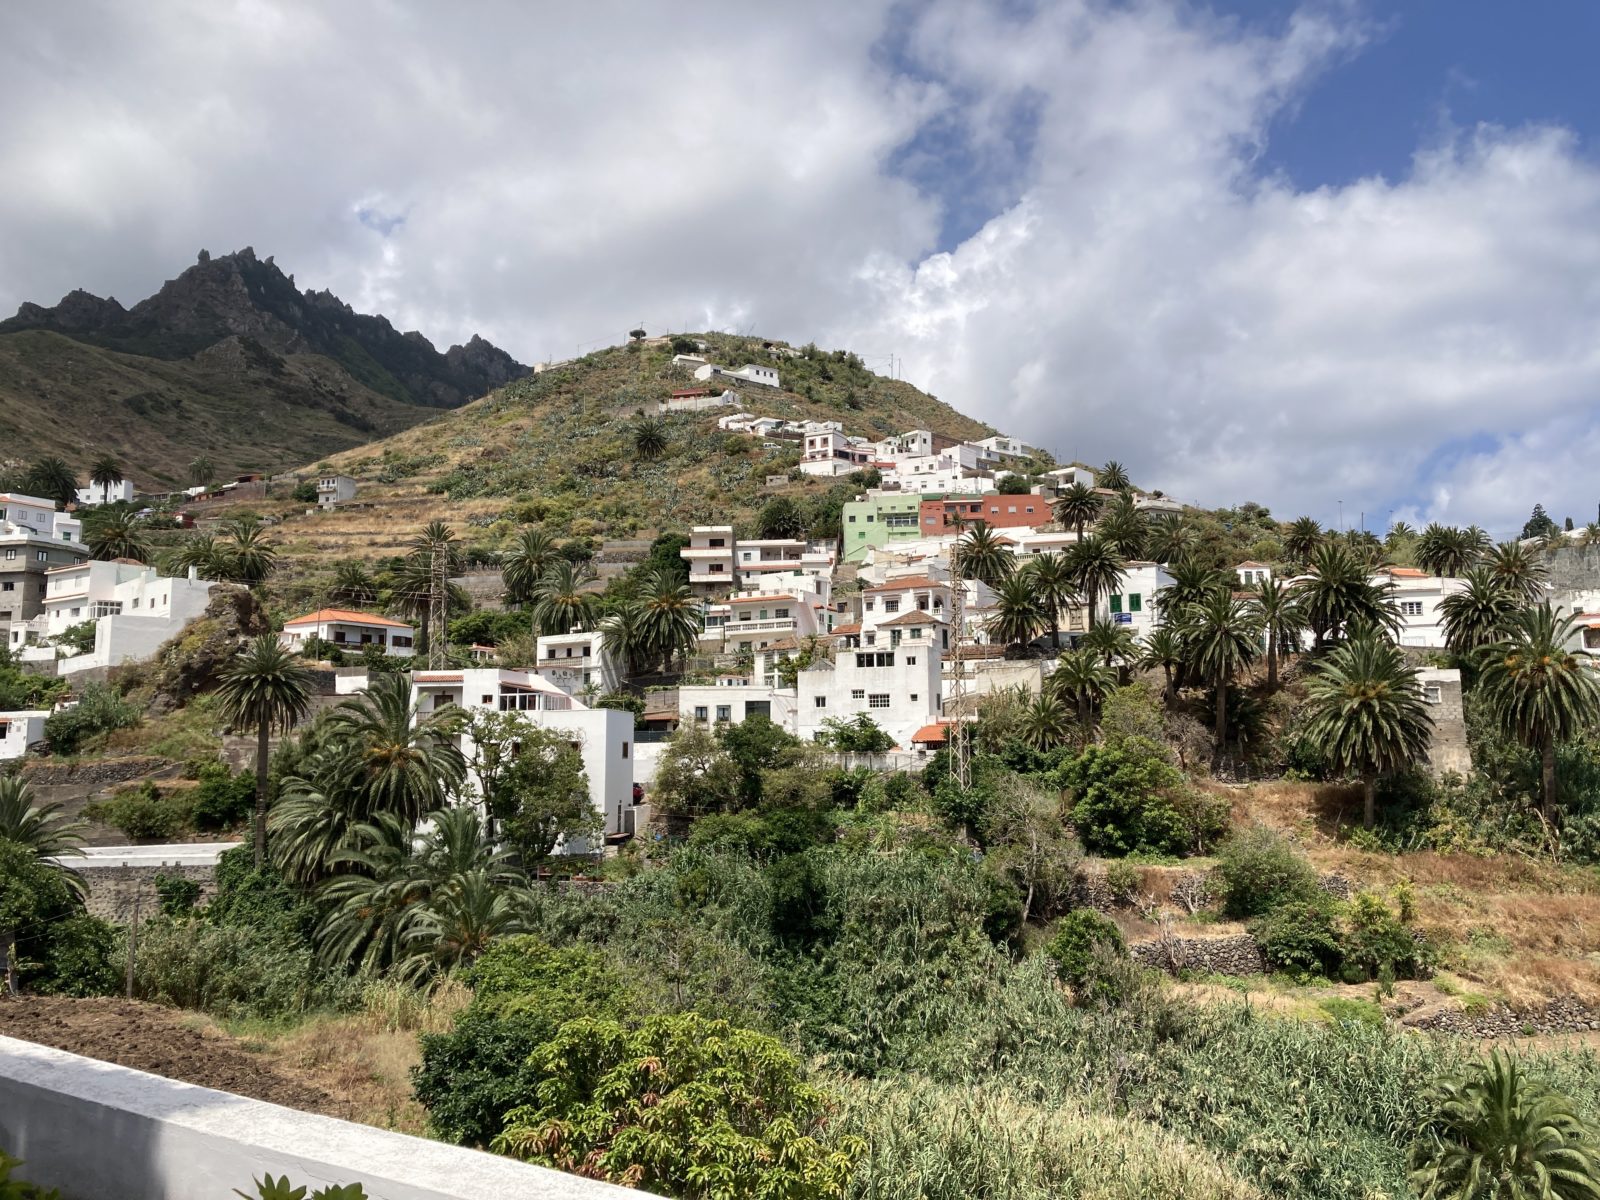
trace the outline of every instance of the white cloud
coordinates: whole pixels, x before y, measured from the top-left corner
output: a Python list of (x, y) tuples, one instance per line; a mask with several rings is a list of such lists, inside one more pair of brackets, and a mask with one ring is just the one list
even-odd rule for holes
[[(1069, 455), (1126, 460), (1139, 478), (1206, 504), (1256, 498), (1285, 515), (1367, 512), (1478, 521), (1504, 535), (1539, 498), (1558, 516), (1592, 511), (1584, 467), (1600, 447), (1593, 408), (1600, 385), (1600, 175), (1570, 134), (1554, 128), (1448, 130), (1400, 177), (1305, 191), (1258, 168), (1269, 129), (1375, 33), (1350, 7), (1308, 9), (1269, 35), (1175, 4), (1040, 3), (1035, 12), (942, 0), (915, 7), (869, 2), (803, 7), (586, 5), (447, 8), (369, 0), (331, 6), (257, 0), (248, 4), (62, 5), (0, 13), (0, 254), (0, 308), (84, 286), (131, 301), (207, 249), (253, 244), (314, 285), (446, 343), (479, 331), (528, 360), (620, 338), (631, 325), (745, 328), (903, 358), (907, 375), (964, 410)], [(941, 142), (912, 140), (932, 127), (963, 140), (972, 167), (948, 201), (1000, 208), (963, 243), (939, 254), (940, 203), (889, 170), (899, 152), (919, 182), (935, 178)]]

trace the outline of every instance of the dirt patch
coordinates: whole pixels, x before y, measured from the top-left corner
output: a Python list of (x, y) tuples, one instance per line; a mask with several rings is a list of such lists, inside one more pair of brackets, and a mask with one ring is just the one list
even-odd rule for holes
[(146, 1003), (106, 998), (81, 999), (26, 996), (0, 1000), (0, 1035), (21, 1039), (169, 1078), (306, 1111), (337, 1115), (337, 1106), (322, 1090), (288, 1077), (194, 1015)]

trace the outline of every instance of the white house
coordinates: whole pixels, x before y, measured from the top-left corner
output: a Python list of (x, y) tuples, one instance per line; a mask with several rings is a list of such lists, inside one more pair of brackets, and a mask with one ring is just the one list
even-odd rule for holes
[(696, 380), (704, 382), (715, 378), (736, 379), (752, 384), (778, 389), (780, 385), (778, 372), (775, 368), (754, 364), (747, 364), (736, 370), (724, 368), (713, 364), (703, 362), (693, 370), (693, 376)]
[(390, 656), (411, 657), (414, 653), (414, 628), (407, 623), (378, 615), (351, 610), (326, 608), (286, 621), (279, 637), (280, 644), (292, 650), (301, 651), (307, 642), (316, 639), (343, 649), (362, 651), (373, 646)]
[(786, 730), (795, 731), (795, 690), (781, 688), (771, 684), (757, 683), (736, 675), (723, 676), (715, 684), (679, 685), (678, 694), (680, 720), (709, 724), (740, 723), (749, 716), (764, 715)]
[(84, 563), (89, 551), (82, 539), (82, 521), (55, 510), (54, 501), (18, 493), (0, 493), (0, 625), (30, 620), (43, 612), (47, 572), (54, 567)]
[(1370, 576), (1370, 582), (1377, 586), (1392, 585), (1391, 595), (1399, 610), (1402, 624), (1398, 641), (1403, 647), (1443, 648), (1445, 644), (1444, 622), (1440, 607), (1444, 598), (1466, 586), (1461, 579), (1450, 577), (1436, 577), (1415, 568), (1389, 567)]
[(134, 499), (134, 490), (132, 480), (121, 479), (107, 487), (94, 484), (76, 490), (76, 504), (78, 508), (93, 507), (111, 503), (130, 502)]
[(574, 630), (565, 634), (541, 636), (537, 638), (535, 672), (543, 679), (553, 684), (569, 696), (580, 696), (588, 688), (594, 688), (600, 696), (615, 691), (623, 684), (623, 672), (613, 656), (606, 650), (604, 633), (598, 631)]
[(0, 762), (19, 759), (25, 756), (28, 747), (44, 739), (44, 723), (51, 713), (43, 710), (0, 711)]
[(1085, 487), (1093, 487), (1095, 478), (1093, 470), (1080, 464), (1071, 464), (1043, 472), (1043, 477), (1051, 481), (1053, 486), (1062, 490), (1074, 485), (1081, 485)]
[[(691, 529), (690, 544), (680, 551), (680, 556), (689, 564), (691, 588), (701, 596), (720, 596), (731, 593), (736, 588), (746, 590), (764, 588), (759, 581), (766, 577), (786, 575), (807, 581), (818, 578), (830, 578), (837, 558), (837, 548), (833, 542), (798, 539), (735, 539), (733, 526), (696, 526)], [(815, 587), (808, 582), (804, 586), (814, 591)]]
[(1127, 563), (1117, 590), (1098, 598), (1099, 619), (1130, 629), (1135, 638), (1142, 641), (1152, 632), (1159, 621), (1159, 592), (1173, 583), (1173, 579), (1162, 564), (1140, 561)]
[(931, 611), (912, 609), (869, 630), (850, 632), (848, 627), (839, 628), (834, 660), (798, 672), (795, 705), (796, 734), (813, 740), (830, 719), (851, 719), (863, 713), (881, 727), (901, 746), (909, 749), (913, 735), (938, 720), (942, 711), (941, 662), (948, 629)]
[(997, 435), (979, 441), (974, 444), (986, 462), (998, 464), (1029, 456), (1034, 452), (1033, 448), (1020, 440), (1002, 435)]
[(352, 499), (356, 496), (357, 485), (356, 480), (344, 474), (331, 474), (320, 477), (317, 484), (318, 506), (326, 508)]
[(691, 590), (701, 595), (712, 595), (733, 589), (735, 583), (733, 567), (735, 539), (733, 525), (696, 526), (691, 529), (689, 545), (680, 550), (680, 557), (689, 564)]
[(805, 589), (796, 589), (788, 593), (761, 591), (739, 593), (725, 602), (708, 606), (702, 642), (725, 653), (749, 652), (753, 655), (780, 641), (795, 645), (799, 639), (826, 632), (826, 615), (823, 596)]
[(1242, 587), (1250, 588), (1262, 583), (1269, 582), (1273, 577), (1273, 570), (1270, 565), (1251, 560), (1247, 560), (1236, 565), (1234, 571)]
[(73, 627), (92, 621), (95, 627), (94, 649), (59, 660), (57, 671), (66, 674), (150, 658), (160, 646), (204, 613), (214, 582), (199, 580), (192, 570), (187, 578), (163, 577), (156, 568), (121, 558), (113, 561), (89, 561), (48, 570), (43, 613), (26, 623), (12, 625), (11, 645), (27, 659), (50, 659), (57, 653), (53, 643)]
[[(579, 751), (586, 771), (592, 804), (604, 818), (606, 836), (631, 833), (634, 735), (633, 714), (615, 709), (590, 708), (533, 671), (474, 668), (449, 671), (417, 671), (413, 673), (413, 698), (421, 714), (452, 707), (471, 712), (515, 712), (536, 726), (560, 733)], [(459, 749), (470, 763), (476, 747), (469, 731), (459, 737)], [(596, 847), (573, 845), (563, 850), (576, 853), (592, 852)]]
[(930, 430), (916, 429), (883, 440), (875, 447), (878, 458), (892, 462), (904, 458), (926, 457), (935, 453), (935, 436)]

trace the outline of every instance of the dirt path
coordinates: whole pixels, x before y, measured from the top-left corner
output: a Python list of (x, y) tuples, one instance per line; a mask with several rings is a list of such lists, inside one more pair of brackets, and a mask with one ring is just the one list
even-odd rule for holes
[(80, 999), (60, 997), (28, 996), (0, 999), (0, 1035), (21, 1039), (174, 1079), (311, 1112), (339, 1115), (338, 1105), (318, 1089), (286, 1075), (221, 1032), (207, 1027), (192, 1014), (145, 1003), (106, 998)]

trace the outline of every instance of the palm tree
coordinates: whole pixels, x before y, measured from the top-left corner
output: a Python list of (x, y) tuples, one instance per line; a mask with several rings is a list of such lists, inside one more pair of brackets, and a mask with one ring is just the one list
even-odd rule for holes
[(1053, 647), (1059, 650), (1060, 642), (1059, 632), (1060, 614), (1070, 606), (1076, 595), (1076, 581), (1071, 562), (1063, 553), (1041, 553), (1032, 558), (1027, 565), (1026, 571), (1039, 602), (1046, 616)]
[(1176, 627), (1168, 623), (1163, 623), (1152, 630), (1143, 643), (1137, 664), (1141, 670), (1160, 668), (1164, 676), (1164, 698), (1170, 703), (1176, 695), (1174, 686), (1175, 670), (1183, 664), (1186, 653), (1182, 637)]
[(668, 447), (668, 441), (665, 423), (655, 418), (641, 418), (634, 425), (631, 432), (631, 440), (634, 451), (642, 460), (650, 461), (663, 457)]
[(1309, 576), (1292, 584), (1296, 599), (1305, 624), (1313, 631), (1316, 649), (1320, 650), (1329, 639), (1340, 636), (1355, 626), (1364, 624), (1385, 630), (1394, 636), (1400, 624), (1399, 615), (1392, 598), (1392, 586), (1372, 583), (1365, 566), (1346, 544), (1336, 541), (1325, 541), (1313, 554)]
[(1385, 545), (1388, 549), (1392, 550), (1407, 541), (1417, 536), (1415, 529), (1403, 520), (1391, 525), (1384, 539)]
[(102, 503), (109, 503), (109, 490), (112, 485), (120, 483), (124, 476), (115, 458), (108, 456), (100, 456), (91, 467), (90, 476), (91, 484), (102, 487)]
[(183, 574), (192, 569), (202, 578), (216, 580), (228, 578), (227, 554), (213, 534), (195, 534), (181, 542), (166, 558), (167, 569), (174, 574)]
[(273, 634), (263, 634), (246, 645), (223, 674), (217, 693), (226, 720), (236, 728), (254, 728), (257, 734), (254, 845), (256, 868), (262, 868), (266, 854), (266, 818), (268, 799), (269, 736), (275, 728), (286, 730), (306, 717), (310, 707), (311, 688), (310, 675), (293, 652), (281, 646)]
[(1482, 649), (1478, 690), (1487, 700), (1491, 711), (1506, 733), (1541, 755), (1541, 813), (1547, 822), (1553, 818), (1556, 789), (1555, 747), (1592, 729), (1600, 720), (1600, 685), (1584, 654), (1566, 648), (1574, 638), (1574, 621), (1547, 603), (1514, 613), (1508, 620), (1506, 637)]
[(361, 604), (374, 602), (377, 595), (377, 584), (371, 573), (364, 564), (356, 560), (345, 560), (335, 567), (333, 586), (331, 590), (333, 597), (346, 602)]
[(92, 557), (102, 562), (120, 558), (146, 562), (149, 557), (149, 547), (143, 535), (143, 525), (139, 518), (130, 512), (119, 511), (96, 520), (91, 527), (88, 542)]
[(1170, 564), (1167, 569), (1172, 581), (1159, 591), (1158, 598), (1163, 611), (1181, 614), (1191, 605), (1200, 602), (1216, 588), (1235, 586), (1236, 577), (1190, 557), (1184, 557)]
[(994, 588), (1013, 571), (1015, 563), (1012, 551), (1002, 538), (987, 522), (980, 520), (971, 525), (956, 543), (952, 557), (952, 566), (958, 580), (977, 579)]
[(1569, 1098), (1524, 1076), (1516, 1060), (1497, 1047), (1486, 1062), (1475, 1062), (1462, 1074), (1440, 1081), (1425, 1098), (1427, 1111), (1412, 1146), (1410, 1182), (1422, 1200), (1475, 1200), (1498, 1196), (1510, 1200), (1595, 1200), (1600, 1194), (1600, 1138)]
[(229, 579), (252, 587), (261, 584), (277, 566), (277, 550), (267, 539), (265, 530), (258, 525), (235, 522), (224, 528), (228, 539), (218, 548)]
[(639, 581), (638, 605), (641, 611), (642, 644), (650, 655), (660, 661), (663, 670), (669, 670), (673, 659), (686, 660), (690, 652), (697, 647), (702, 630), (701, 606), (682, 577), (670, 570), (658, 569), (645, 574)]
[(1265, 641), (1267, 668), (1267, 687), (1273, 690), (1277, 688), (1279, 654), (1284, 647), (1293, 645), (1304, 625), (1297, 599), (1289, 586), (1274, 578), (1266, 577), (1259, 580), (1250, 599), (1253, 613), (1260, 624)]
[(1446, 596), (1438, 606), (1443, 619), (1446, 647), (1458, 655), (1465, 656), (1505, 637), (1508, 622), (1518, 608), (1517, 600), (1489, 567), (1472, 567), (1461, 576), (1462, 587)]
[(1093, 735), (1093, 709), (1113, 686), (1114, 681), (1110, 671), (1095, 653), (1077, 648), (1061, 655), (1056, 668), (1045, 681), (1045, 691), (1077, 706), (1080, 727), (1080, 746), (1087, 746)]
[(1054, 518), (1064, 526), (1071, 526), (1074, 530), (1078, 540), (1082, 540), (1085, 526), (1096, 519), (1101, 507), (1101, 498), (1087, 485), (1075, 482), (1062, 491), (1053, 508)]
[(203, 454), (193, 459), (188, 465), (188, 472), (191, 483), (195, 486), (203, 486), (209, 484), (215, 476), (215, 469), (211, 459)]
[(1135, 505), (1130, 494), (1122, 493), (1106, 506), (1096, 526), (1096, 534), (1110, 543), (1124, 560), (1141, 560), (1146, 552), (1147, 522), (1145, 516)]
[(1138, 643), (1129, 628), (1106, 623), (1094, 625), (1079, 642), (1079, 647), (1097, 655), (1108, 668), (1125, 666), (1136, 661), (1139, 655)]
[(63, 510), (76, 503), (79, 482), (70, 467), (61, 458), (47, 457), (33, 463), (27, 472), (25, 489), (29, 494), (55, 501)]
[(1025, 700), (1018, 717), (1017, 734), (1024, 743), (1041, 752), (1050, 750), (1065, 741), (1070, 720), (1070, 715), (1059, 694), (1047, 691)]
[(605, 652), (622, 664), (625, 676), (632, 677), (640, 671), (648, 660), (644, 606), (634, 597), (627, 597), (615, 605), (599, 622)]
[(1512, 541), (1499, 544), (1488, 553), (1485, 564), (1498, 583), (1523, 604), (1532, 604), (1541, 598), (1545, 592), (1549, 576), (1549, 567), (1535, 558), (1521, 542)]
[(1309, 719), (1308, 735), (1335, 769), (1360, 776), (1364, 790), (1363, 827), (1370, 830), (1374, 823), (1376, 778), (1401, 771), (1426, 758), (1433, 721), (1422, 698), (1417, 669), (1407, 666), (1401, 649), (1371, 632), (1347, 640), (1314, 666), (1307, 683)]
[(1024, 645), (1032, 641), (1048, 624), (1044, 606), (1029, 572), (1021, 571), (1006, 577), (996, 590), (995, 614), (989, 620), (987, 628), (989, 635), (1001, 645)]
[(436, 669), (446, 665), (447, 632), (450, 598), (450, 578), (462, 568), (462, 554), (453, 530), (443, 522), (437, 520), (428, 523), (412, 537), (404, 575), (406, 589), (420, 601), (425, 597), (426, 603), (425, 615), (422, 623), (428, 638), (428, 666)]
[(502, 577), (508, 602), (521, 605), (530, 603), (540, 581), (562, 556), (552, 538), (542, 530), (530, 527), (522, 530), (511, 548), (502, 558)]
[(339, 705), (328, 717), (330, 730), (347, 748), (339, 774), (339, 784), (356, 792), (354, 815), (364, 820), (380, 813), (388, 813), (414, 825), (429, 811), (443, 807), (459, 789), (465, 776), (465, 763), (457, 743), (464, 721), (463, 710), (453, 705), (424, 712), (413, 702), (410, 676), (396, 672), (374, 676), (367, 689)]
[(1444, 526), (1436, 521), (1428, 525), (1419, 536), (1416, 549), (1416, 559), (1420, 568), (1439, 576), (1458, 576), (1482, 556), (1488, 545), (1488, 536), (1476, 527), (1465, 530)]
[(533, 594), (532, 619), (535, 629), (546, 635), (561, 634), (587, 626), (593, 618), (595, 598), (583, 589), (593, 578), (592, 574), (566, 558), (561, 558), (552, 565), (536, 584)]
[(427, 903), (420, 905), (406, 926), (403, 939), (408, 955), (398, 966), (399, 977), (414, 981), (470, 965), (498, 938), (528, 932), (532, 897), (525, 885), (505, 885), (482, 867), (452, 875), (443, 886), (436, 888)]
[(8, 841), (25, 847), (41, 858), (55, 858), (80, 855), (81, 831), (86, 827), (83, 821), (65, 821), (59, 815), (63, 806), (58, 803), (35, 805), (32, 790), (20, 776), (0, 777), (0, 841)]
[(1098, 602), (1100, 595), (1115, 591), (1124, 575), (1125, 562), (1108, 541), (1097, 533), (1074, 544), (1067, 554), (1077, 589), (1086, 599), (1089, 620), (1091, 628), (1098, 620)]
[(1132, 485), (1126, 470), (1118, 460), (1108, 460), (1106, 464), (1095, 472), (1096, 486), (1112, 491), (1123, 492), (1130, 490)]
[(1284, 552), (1293, 563), (1309, 563), (1313, 555), (1324, 539), (1324, 532), (1318, 522), (1312, 517), (1302, 516), (1291, 522), (1283, 539)]
[[(332, 786), (325, 787), (316, 780), (296, 775), (281, 778), (278, 800), (272, 805), (268, 819), (272, 865), (294, 883), (307, 886), (321, 882), (329, 874), (338, 853), (347, 846), (358, 823), (354, 790)], [(337, 768), (331, 762), (322, 768), (332, 780), (337, 778)]]
[(1215, 731), (1215, 756), (1219, 766), (1224, 749), (1227, 727), (1227, 689), (1232, 676), (1254, 658), (1258, 648), (1259, 627), (1248, 603), (1234, 598), (1229, 589), (1215, 588), (1202, 602), (1190, 606), (1184, 615), (1183, 630), (1189, 657), (1200, 672), (1212, 681), (1216, 714)]
[(1181, 515), (1168, 513), (1147, 524), (1144, 550), (1157, 563), (1172, 563), (1189, 556), (1198, 542), (1198, 537), (1194, 529)]
[(1586, 549), (1600, 544), (1600, 523), (1590, 522), (1584, 526), (1579, 538), (1581, 548)]

